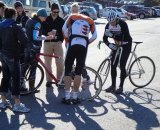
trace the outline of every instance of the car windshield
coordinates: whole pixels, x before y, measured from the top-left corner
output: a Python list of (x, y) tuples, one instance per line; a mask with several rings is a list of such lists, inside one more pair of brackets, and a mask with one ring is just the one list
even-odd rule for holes
[(89, 12), (93, 12), (96, 13), (96, 12), (95, 8), (89, 8)]
[(117, 11), (122, 12), (122, 10), (121, 9), (117, 9)]

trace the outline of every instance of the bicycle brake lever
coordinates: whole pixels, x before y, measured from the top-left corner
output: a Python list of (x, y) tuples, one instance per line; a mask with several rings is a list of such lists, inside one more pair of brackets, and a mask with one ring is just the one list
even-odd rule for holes
[(102, 41), (99, 41), (98, 45), (97, 46), (99, 50), (100, 48), (100, 44), (101, 46)]

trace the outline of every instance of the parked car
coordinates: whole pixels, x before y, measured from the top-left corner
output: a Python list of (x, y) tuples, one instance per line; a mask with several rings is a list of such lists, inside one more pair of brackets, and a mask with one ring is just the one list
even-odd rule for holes
[(160, 9), (160, 6), (153, 6), (153, 8), (158, 9)]
[(150, 7), (144, 7), (144, 10), (148, 12), (149, 13), (149, 17), (152, 17), (152, 8)]
[[(19, 1), (21, 1), (23, 4), (26, 12), (28, 16), (32, 16), (30, 15), (35, 12), (40, 8), (45, 8), (45, 10), (46, 8), (48, 15), (51, 11), (50, 7), (53, 2), (57, 4), (58, 4), (58, 5), (60, 9), (60, 16), (63, 17), (63, 12), (60, 5), (58, 0), (20, 0)], [(6, 5), (10, 7), (14, 7), (14, 3), (17, 1), (19, 0), (7, 0), (3, 0), (3, 1)]]
[(69, 14), (69, 8), (65, 5), (61, 5), (61, 6), (63, 13), (63, 17), (64, 17)]
[(155, 9), (156, 11), (157, 17), (160, 17), (160, 9)]
[(125, 14), (120, 8), (114, 7), (105, 7), (103, 10), (103, 17), (106, 17), (107, 11), (112, 9), (113, 10), (117, 12), (117, 16), (121, 18), (127, 18)]
[(125, 14), (127, 19), (132, 20), (137, 18), (137, 15), (133, 13), (127, 11), (121, 8), (120, 8), (123, 13)]
[(80, 5), (80, 9), (82, 12), (82, 10), (86, 11), (93, 20), (96, 20), (97, 18), (97, 12), (95, 8), (90, 6), (84, 6)]
[(95, 8), (97, 12), (97, 16), (100, 17), (102, 17), (102, 12), (103, 8), (101, 4), (93, 2), (88, 2), (84, 1), (79, 3), (80, 5), (94, 7)]
[(150, 13), (148, 11), (144, 10), (144, 8), (140, 6), (134, 5), (124, 5), (119, 8), (122, 8), (129, 12), (136, 14), (138, 18), (139, 17), (141, 19), (142, 19), (146, 18), (150, 16)]

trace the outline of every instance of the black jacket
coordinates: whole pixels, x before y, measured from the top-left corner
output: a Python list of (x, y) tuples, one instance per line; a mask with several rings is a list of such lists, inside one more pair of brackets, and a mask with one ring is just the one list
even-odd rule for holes
[(28, 15), (27, 17), (25, 12), (23, 12), (21, 16), (19, 15), (18, 15), (16, 20), (17, 24), (22, 24), (22, 27), (25, 28), (25, 25), (28, 19), (29, 19)]
[(22, 43), (25, 47), (29, 47), (28, 39), (26, 34), (25, 33), (22, 29), (22, 27), (17, 25), (15, 20), (11, 19), (8, 19), (4, 20), (4, 21), (0, 23), (0, 47), (1, 51), (6, 51), (11, 54), (15, 57), (19, 57), (20, 51), (20, 47)]
[[(55, 39), (51, 40), (52, 41), (54, 42), (61, 41), (63, 42), (64, 38), (63, 36), (62, 29), (63, 26), (65, 21), (60, 17), (59, 16), (54, 20), (53, 20), (51, 15), (47, 17), (46, 21), (42, 24), (43, 26), (43, 34), (47, 36), (49, 31), (50, 33), (52, 30), (53, 29), (57, 30), (56, 34), (57, 38), (58, 39)], [(50, 42), (50, 40), (47, 40), (49, 41), (45, 40), (47, 41), (45, 42)]]
[[(34, 35), (33, 31), (36, 30), (39, 32), (39, 36), (43, 35), (42, 34), (42, 30), (41, 25), (42, 24), (37, 16), (33, 17), (35, 18), (30, 18), (26, 23), (25, 29), (26, 27), (26, 33), (28, 37), (30, 43), (31, 43), (38, 46), (42, 46), (42, 41), (35, 40), (33, 39)], [(39, 27), (35, 26), (37, 25), (38, 22), (40, 25)]]
[[(112, 30), (112, 28), (109, 24), (109, 23), (106, 25), (105, 30), (108, 29), (112, 32), (114, 36), (111, 38), (115, 38), (113, 39), (120, 41), (127, 42), (131, 43), (132, 42), (132, 38), (129, 31), (128, 26), (126, 22), (120, 19), (118, 19), (117, 22), (116, 28), (115, 26)], [(108, 38), (104, 33), (103, 39), (104, 43), (108, 43), (109, 41), (108, 42)]]

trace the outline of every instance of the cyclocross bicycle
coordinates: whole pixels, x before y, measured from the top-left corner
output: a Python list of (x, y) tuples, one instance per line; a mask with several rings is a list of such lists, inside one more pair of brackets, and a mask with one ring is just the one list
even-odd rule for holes
[[(136, 44), (135, 45), (133, 51), (131, 51), (131, 55), (129, 59), (127, 60), (129, 61), (126, 68), (127, 76), (129, 76), (129, 79), (132, 84), (137, 87), (141, 88), (146, 86), (151, 83), (155, 75), (156, 69), (155, 70), (155, 65), (153, 61), (150, 57), (146, 56), (142, 56), (138, 57), (135, 52), (138, 45), (144, 42), (132, 42)], [(102, 62), (99, 67), (97, 71), (101, 77), (102, 81), (102, 86), (104, 85), (106, 81), (110, 71), (112, 51), (111, 51), (110, 55), (105, 59)], [(121, 56), (123, 49), (123, 48), (119, 46), (117, 49), (116, 55), (114, 60), (114, 62), (119, 54), (119, 58), (118, 60), (120, 61)], [(99, 47), (100, 49), (100, 44), (104, 42), (100, 41), (99, 43)]]
[[(58, 56), (41, 53), (37, 53), (39, 54), (36, 54), (34, 60), (38, 61), (36, 62), (32, 61), (32, 63), (26, 64), (22, 64), (23, 72), (22, 72), (24, 76), (23, 79), (25, 85), (29, 91), (27, 91), (21, 92), (21, 95), (26, 95), (32, 93), (34, 93), (41, 85), (44, 79), (44, 74), (43, 67), (49, 75), (50, 75), (54, 82), (52, 83), (55, 84), (57, 86), (59, 86), (60, 83), (58, 81), (56, 77), (45, 64), (42, 60), (41, 57), (42, 56), (46, 56), (48, 57), (61, 59), (62, 58)], [(89, 75), (89, 81), (91, 82), (82, 82), (79, 90), (80, 94), (80, 99), (83, 100), (91, 100), (97, 97), (101, 91), (102, 89), (102, 83), (101, 78), (97, 72), (93, 68), (85, 66), (82, 76), (85, 78)], [(34, 88), (30, 89), (32, 83), (34, 83)], [(35, 70), (33, 69), (36, 68), (36, 72), (31, 70)]]

